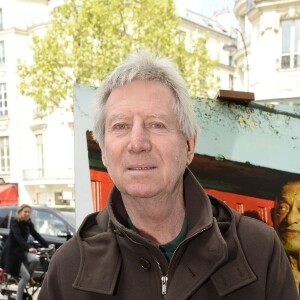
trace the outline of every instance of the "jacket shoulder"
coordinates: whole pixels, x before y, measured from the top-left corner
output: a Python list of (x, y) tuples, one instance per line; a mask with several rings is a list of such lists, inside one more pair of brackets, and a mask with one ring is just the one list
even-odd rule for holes
[(237, 226), (238, 230), (241, 230), (245, 231), (249, 234), (253, 234), (256, 236), (261, 235), (265, 236), (276, 235), (274, 228), (267, 224), (259, 220), (246, 216), (242, 216), (241, 214), (238, 218), (238, 224)]
[(282, 246), (280, 241), (274, 228), (267, 224), (263, 222), (250, 217), (245, 216), (241, 216), (239, 221), (237, 225), (237, 232), (239, 240), (245, 253), (248, 258), (252, 258), (256, 262), (261, 260), (261, 264), (267, 263), (275, 253), (277, 248), (279, 252), (282, 252)]
[(108, 230), (109, 218), (108, 214), (106, 209), (103, 210), (99, 212), (95, 212), (88, 215), (87, 215), (81, 224), (76, 234), (77, 237), (85, 238), (88, 237), (93, 236), (102, 232), (106, 232)]

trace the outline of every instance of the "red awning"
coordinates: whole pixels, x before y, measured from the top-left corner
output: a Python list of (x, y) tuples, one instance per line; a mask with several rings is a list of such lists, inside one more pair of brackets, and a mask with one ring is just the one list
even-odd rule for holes
[(17, 205), (18, 203), (18, 185), (16, 184), (0, 184), (0, 205)]

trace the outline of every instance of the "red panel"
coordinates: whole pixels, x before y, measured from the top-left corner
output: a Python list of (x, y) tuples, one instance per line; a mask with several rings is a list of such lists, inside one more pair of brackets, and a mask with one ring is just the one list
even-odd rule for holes
[(270, 212), (274, 205), (274, 201), (258, 198), (243, 195), (232, 193), (220, 191), (212, 189), (205, 189), (206, 192), (222, 200), (226, 203), (232, 208), (236, 210), (241, 213), (254, 210), (258, 212), (262, 220), (272, 226), (271, 214)]
[(103, 209), (106, 205), (108, 196), (111, 189), (113, 185), (113, 183), (110, 177), (107, 172), (93, 169), (90, 169), (91, 186), (92, 190), (93, 205), (94, 211), (98, 211)]

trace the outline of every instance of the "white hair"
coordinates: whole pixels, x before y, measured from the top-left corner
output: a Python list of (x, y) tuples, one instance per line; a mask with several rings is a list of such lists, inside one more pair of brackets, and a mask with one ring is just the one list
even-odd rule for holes
[(94, 116), (93, 137), (100, 145), (104, 143), (105, 129), (105, 114), (106, 102), (113, 89), (117, 87), (123, 86), (127, 83), (137, 79), (142, 80), (158, 81), (171, 89), (174, 94), (176, 101), (173, 109), (178, 118), (179, 128), (186, 138), (192, 138), (196, 133), (197, 126), (193, 107), (193, 103), (188, 93), (187, 87), (174, 62), (165, 57), (159, 57), (151, 55), (148, 51), (142, 50), (130, 55), (130, 56), (122, 63), (113, 70), (113, 72), (108, 75), (99, 89), (94, 106)]

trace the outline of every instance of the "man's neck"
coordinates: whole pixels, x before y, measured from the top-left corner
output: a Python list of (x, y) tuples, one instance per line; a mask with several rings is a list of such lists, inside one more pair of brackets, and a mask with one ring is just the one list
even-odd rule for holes
[(185, 213), (183, 197), (179, 199), (158, 200), (148, 199), (123, 199), (125, 207), (131, 221), (140, 234), (151, 241), (156, 245), (165, 244), (175, 239), (180, 232), (183, 224)]

